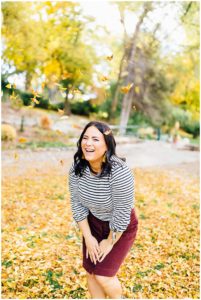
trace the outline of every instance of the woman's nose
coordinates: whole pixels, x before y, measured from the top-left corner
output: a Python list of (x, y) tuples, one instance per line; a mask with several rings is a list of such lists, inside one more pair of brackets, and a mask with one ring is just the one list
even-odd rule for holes
[(89, 138), (86, 142), (86, 145), (91, 145), (92, 143), (92, 142)]

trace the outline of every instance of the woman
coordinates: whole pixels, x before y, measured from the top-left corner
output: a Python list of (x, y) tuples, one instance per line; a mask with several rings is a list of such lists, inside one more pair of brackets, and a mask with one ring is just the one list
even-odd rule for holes
[(138, 220), (133, 208), (134, 204), (134, 179), (130, 170), (123, 160), (117, 157), (115, 152), (116, 144), (111, 130), (105, 123), (93, 121), (87, 124), (84, 129), (77, 144), (78, 149), (74, 156), (74, 162), (69, 173), (69, 182), (71, 197), (71, 204), (73, 216), (79, 227), (83, 235), (83, 266), (86, 271), (89, 291), (92, 298), (108, 298), (118, 299), (122, 297), (122, 289), (119, 281), (116, 275), (120, 266), (131, 248), (136, 236), (138, 225)]

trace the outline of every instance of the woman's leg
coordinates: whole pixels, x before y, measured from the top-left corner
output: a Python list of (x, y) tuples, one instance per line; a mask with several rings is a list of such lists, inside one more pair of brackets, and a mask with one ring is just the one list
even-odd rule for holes
[(87, 271), (87, 276), (88, 288), (91, 295), (91, 298), (94, 299), (105, 299), (106, 297), (106, 295), (103, 289), (100, 284), (96, 281), (94, 274), (89, 274)]
[(95, 278), (97, 282), (98, 282), (105, 292), (109, 297), (109, 298), (116, 299), (121, 299), (122, 295), (122, 290), (121, 285), (117, 277), (116, 276), (112, 277), (108, 277), (97, 275), (95, 275)]

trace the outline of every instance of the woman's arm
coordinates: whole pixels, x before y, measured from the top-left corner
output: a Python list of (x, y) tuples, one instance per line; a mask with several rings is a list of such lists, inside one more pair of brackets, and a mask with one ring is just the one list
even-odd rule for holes
[(90, 228), (88, 222), (87, 217), (89, 212), (88, 208), (84, 207), (80, 201), (79, 198), (78, 184), (78, 180), (74, 173), (74, 169), (73, 166), (72, 166), (69, 172), (69, 187), (70, 193), (71, 207), (73, 215), (74, 220), (76, 221), (84, 237), (86, 243), (87, 251), (87, 259), (89, 254), (91, 261), (95, 263), (95, 265), (98, 258), (98, 254), (99, 248), (98, 241), (92, 236)]
[(91, 261), (94, 262), (95, 265), (97, 260), (98, 262), (99, 258), (99, 251), (100, 251), (98, 242), (95, 237), (91, 234), (91, 231), (88, 222), (87, 218), (83, 220), (79, 222), (78, 221), (78, 225), (84, 237), (87, 249), (86, 256), (88, 259), (88, 254), (89, 254)]
[(79, 222), (78, 223), (79, 227), (85, 239), (89, 238), (91, 236), (91, 232), (88, 222), (87, 218)]

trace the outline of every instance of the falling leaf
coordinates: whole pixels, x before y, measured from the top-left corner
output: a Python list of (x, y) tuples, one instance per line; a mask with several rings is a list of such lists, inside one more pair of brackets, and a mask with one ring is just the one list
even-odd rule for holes
[(133, 83), (132, 83), (130, 84), (129, 84), (126, 86), (121, 87), (121, 92), (127, 94), (129, 92), (133, 85)]
[(23, 137), (21, 137), (17, 140), (21, 143), (26, 143), (27, 141), (27, 139)]
[(107, 81), (109, 78), (106, 76), (101, 76), (100, 80), (103, 81)]
[(60, 164), (63, 166), (64, 165), (64, 161), (62, 160), (60, 160)]
[(138, 95), (140, 91), (140, 88), (137, 86), (135, 86), (135, 91)]
[(73, 89), (72, 92), (76, 94), (81, 94), (81, 91), (78, 89)]
[(19, 155), (16, 151), (14, 154), (14, 159), (17, 160), (19, 159)]
[(107, 131), (106, 132), (105, 130), (104, 135), (108, 135), (113, 131), (109, 130)]
[(9, 100), (16, 100), (18, 97), (19, 96), (15, 94), (13, 90), (12, 95), (11, 94), (9, 98), (11, 99)]
[(62, 74), (61, 78), (63, 79), (61, 80), (64, 80), (72, 77), (72, 73), (70, 73), (66, 71)]
[(12, 87), (12, 85), (11, 84), (7, 84), (6, 87), (6, 88), (11, 89)]
[(16, 84), (14, 82), (13, 87), (15, 90), (16, 88)]
[(34, 98), (38, 97), (42, 97), (38, 94), (38, 92), (33, 89), (31, 91), (34, 96)]
[(133, 109), (136, 110), (137, 110), (135, 105), (133, 105)]
[(39, 104), (41, 102), (35, 98), (31, 98), (31, 101), (37, 104)]
[(78, 129), (82, 129), (82, 127), (76, 124), (73, 124), (72, 127)]
[(111, 56), (107, 56), (106, 59), (110, 61), (113, 59), (113, 53)]
[(57, 134), (62, 135), (63, 133), (63, 132), (57, 129), (56, 132)]
[(64, 110), (58, 109), (58, 111), (60, 115), (64, 115)]
[(41, 87), (43, 90), (45, 88), (46, 84), (46, 82), (42, 82)]
[(59, 119), (64, 120), (69, 118), (69, 116), (63, 116)]

